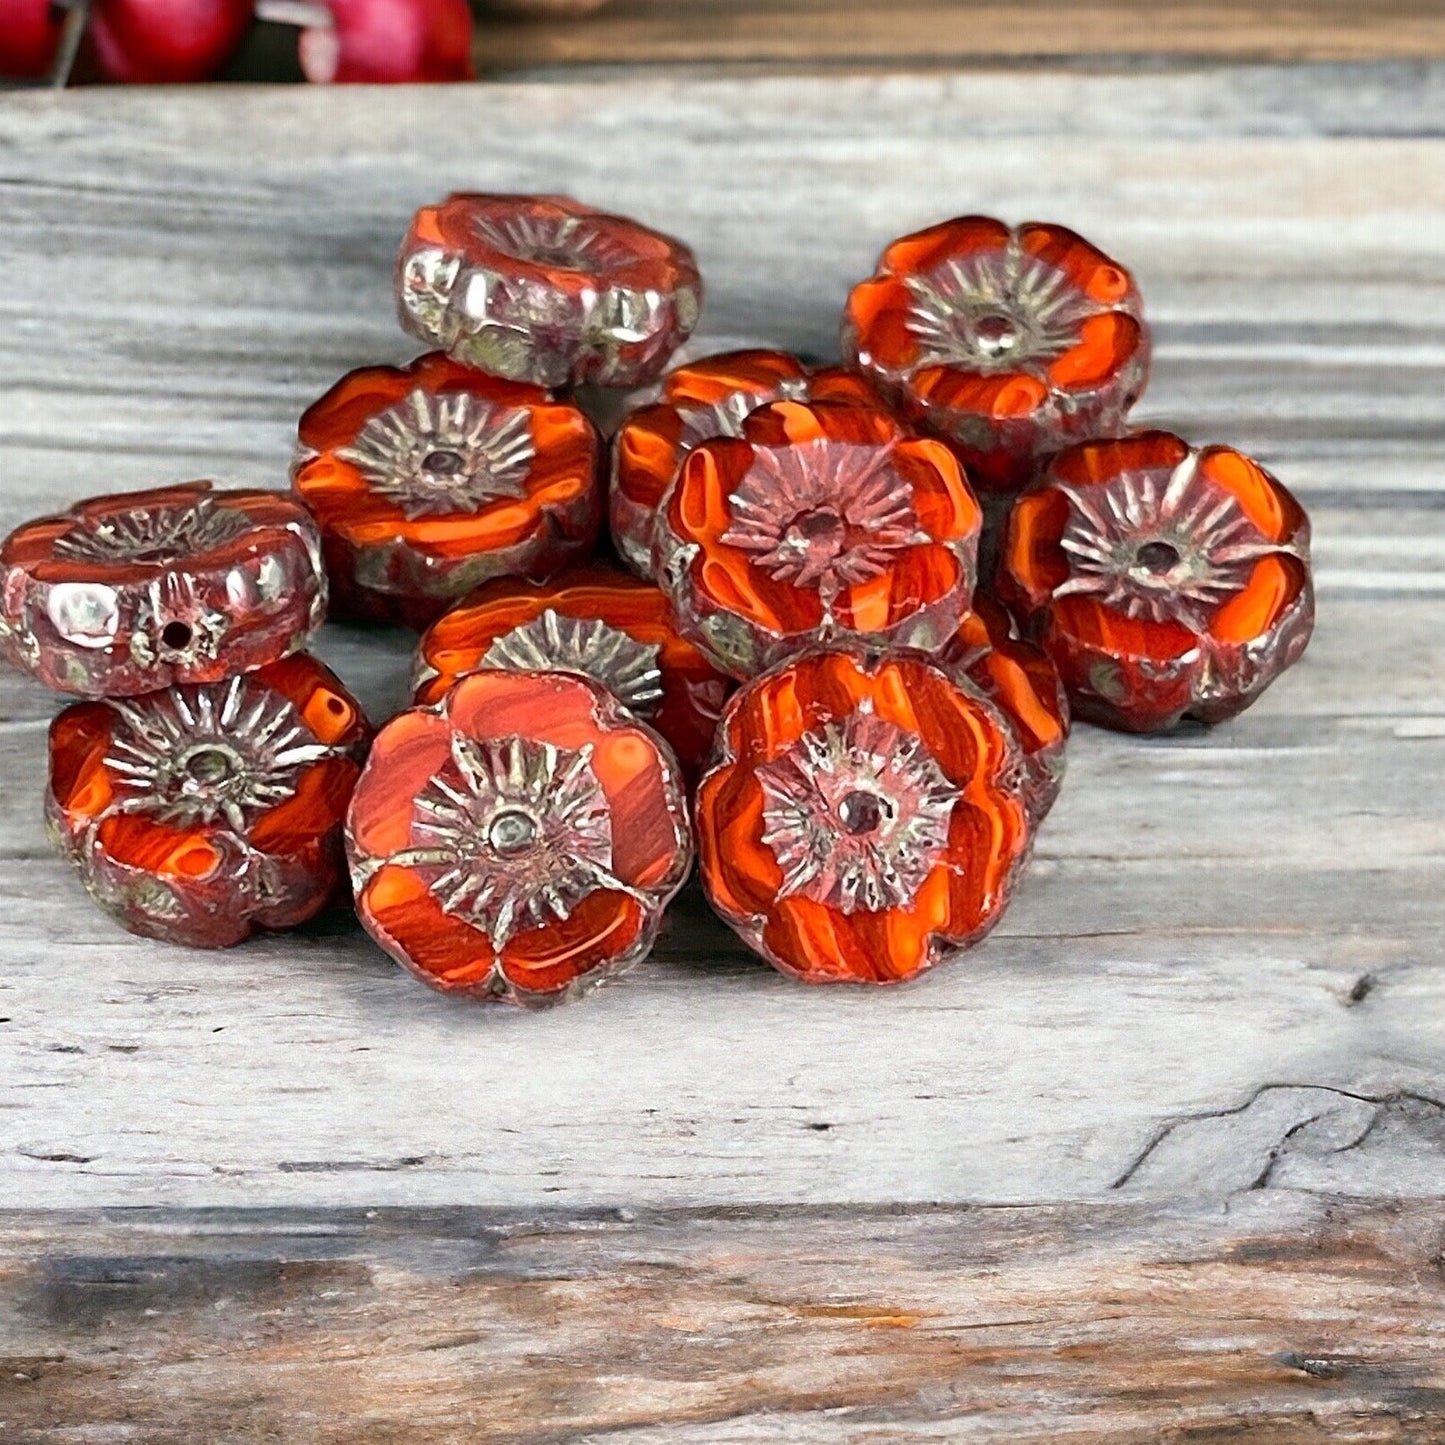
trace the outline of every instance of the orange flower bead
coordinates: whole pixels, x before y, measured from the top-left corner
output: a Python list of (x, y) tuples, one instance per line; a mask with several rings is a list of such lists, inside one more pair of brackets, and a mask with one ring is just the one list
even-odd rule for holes
[(1111, 727), (1144, 733), (1169, 728), (1186, 715), (1211, 724), (1232, 717), (1252, 703), (1277, 675), (1301, 656), (1312, 632), (1314, 613), (1307, 517), (1292, 494), (1257, 463), (1228, 447), (1193, 448), (1172, 433), (1152, 431), (1125, 438), (1081, 444), (1056, 456), (1041, 481), (1019, 500), (1010, 519), (999, 586), (1058, 666), (1076, 716)]
[(892, 983), (911, 978), (985, 935), (1003, 913), (1029, 850), (1029, 825), (1017, 780), (1021, 766), (1017, 742), (998, 710), (922, 657), (818, 650), (790, 660), (737, 691), (726, 709), (720, 735), (720, 759), (699, 784), (696, 806), (701, 875), (710, 902), (747, 943), (780, 970), (806, 982)]
[(682, 630), (736, 677), (746, 678), (811, 644), (839, 641), (935, 650), (956, 630), (972, 591), (981, 512), (953, 451), (937, 440), (912, 437), (883, 409), (856, 404), (780, 401), (751, 412), (737, 436), (703, 442), (687, 456), (659, 522), (655, 556), (659, 581), (671, 598)]
[(52, 689), (93, 697), (135, 695), (183, 682), (205, 683), (269, 663), (302, 649), (325, 617), (327, 589), (319, 534), (310, 516), (289, 495), (265, 490), (216, 489), (207, 481), (91, 498), (61, 514), (25, 523), (0, 544), (0, 650)]
[(1041, 460), (1070, 442), (1116, 431), (1147, 383), (1151, 347), (1139, 293), (1129, 272), (1066, 227), (1031, 223), (1013, 229), (989, 217), (968, 215), (895, 240), (884, 251), (876, 275), (852, 290), (843, 319), (843, 356), (875, 378), (920, 424), (957, 442), (980, 490), (1016, 491), (1030, 480)]
[(438, 706), (401, 712), (381, 730), (352, 801), (346, 830), (358, 915), (374, 939), (399, 963), (438, 991), (484, 1000), (543, 1005), (572, 997), (645, 957), (656, 936), (665, 907), (688, 873), (692, 852), (688, 813), (676, 760), (664, 740), (629, 715), (601, 686), (577, 674), (486, 670), (462, 678)]
[(1031, 821), (1036, 826), (1054, 805), (1065, 771), (1065, 747), (1071, 725), (1068, 704), (1058, 670), (1046, 652), (1019, 637), (1008, 611), (994, 599), (978, 591), (971, 610), (950, 642), (934, 660), (958, 680), (974, 686), (1005, 715), (1019, 743), (1024, 768), (1023, 787)]
[(342, 821), (370, 733), (361, 708), (332, 673), (309, 655), (300, 654), (222, 682), (179, 686), (130, 698), (76, 703), (58, 714), (50, 729), (50, 774), (46, 810), (52, 835), (96, 902), (131, 932), (197, 947), (225, 947), (241, 941), (256, 928), (284, 928), (303, 922), (333, 899), (343, 874)]
[(578, 408), (535, 387), (493, 379), (435, 352), (403, 368), (373, 367), (350, 372), (302, 415), (292, 485), (320, 525), (337, 614), (424, 627), (458, 598), (490, 577), (516, 574), (542, 578), (591, 548), (601, 525), (600, 443), (594, 428)]
[(709, 754), (720, 711), (734, 684), (676, 631), (666, 597), (654, 586), (601, 563), (566, 570), (543, 585), (506, 578), (487, 583), (434, 623), (421, 638), (414, 684), (417, 705), (438, 703), (459, 677), (483, 667), (577, 671), (606, 687), (633, 715), (651, 724), (674, 747), (685, 769), (694, 774)]
[(862, 376), (836, 367), (812, 369), (787, 352), (757, 349), (718, 354), (675, 368), (666, 375), (646, 403), (636, 406), (624, 419), (614, 438), (610, 501), (611, 534), (619, 555), (638, 575), (651, 576), (653, 542), (658, 511), (686, 455), (701, 442), (718, 437), (738, 436), (749, 412), (775, 400), (822, 400), (881, 404), (877, 392)]
[(395, 283), (402, 328), (470, 365), (498, 376), (553, 387), (590, 382), (607, 386), (637, 386), (655, 378), (698, 322), (703, 288), (692, 251), (682, 243), (626, 218), (601, 212), (562, 196), (460, 194), (418, 211), (399, 251)]

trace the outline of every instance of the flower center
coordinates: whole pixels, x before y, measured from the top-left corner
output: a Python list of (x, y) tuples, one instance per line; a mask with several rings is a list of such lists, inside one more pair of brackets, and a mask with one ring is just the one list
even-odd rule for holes
[(892, 813), (888, 802), (875, 793), (863, 790), (853, 790), (844, 795), (838, 806), (838, 816), (843, 829), (851, 835), (859, 836), (875, 832)]
[(1014, 351), (1023, 339), (1021, 331), (1014, 318), (1002, 313), (989, 313), (979, 318), (974, 325), (974, 333), (979, 350), (984, 357), (990, 360), (997, 360)]
[(475, 227), (483, 240), (505, 254), (524, 262), (574, 271), (586, 271), (595, 264), (617, 259), (598, 230), (576, 217), (548, 218), (520, 214), (498, 219), (484, 218)]
[(357, 467), (374, 491), (396, 502), (410, 520), (441, 513), (475, 510), (498, 499), (524, 497), (535, 453), (531, 430), (531, 415), (525, 406), (509, 407), (494, 404), (470, 392), (432, 392), (420, 386), (400, 402), (367, 418), (354, 443), (337, 451), (338, 458)]
[(644, 718), (655, 715), (664, 697), (660, 643), (646, 643), (599, 619), (581, 619), (563, 615), (550, 608), (494, 640), (480, 660), (480, 666), (512, 670), (575, 671), (590, 677), (601, 683), (631, 711)]
[(123, 562), (161, 566), (198, 552), (209, 551), (234, 541), (252, 525), (244, 512), (218, 505), (206, 496), (194, 502), (119, 511), (103, 518), (79, 522), (55, 540), (54, 551), (58, 558), (109, 563)]
[(1152, 540), (1141, 545), (1137, 550), (1135, 557), (1137, 566), (1155, 575), (1163, 575), (1173, 570), (1181, 560), (1179, 551), (1174, 545), (1162, 540)]
[(487, 828), (487, 842), (493, 852), (505, 856), (512, 856), (526, 851), (536, 844), (539, 833), (538, 821), (524, 810), (517, 808), (505, 808), (494, 815)]
[(795, 894), (850, 913), (910, 906), (947, 847), (952, 810), (961, 795), (917, 737), (861, 709), (848, 717), (805, 734), (757, 770), (764, 800), (762, 842), (773, 854), (783, 874), (780, 896)]
[(240, 834), (262, 813), (294, 797), (302, 774), (313, 764), (334, 754), (331, 747), (320, 742), (290, 701), (239, 676), (224, 683), (169, 689), (109, 703), (119, 718), (104, 762), (125, 808), (178, 827), (221, 822)]

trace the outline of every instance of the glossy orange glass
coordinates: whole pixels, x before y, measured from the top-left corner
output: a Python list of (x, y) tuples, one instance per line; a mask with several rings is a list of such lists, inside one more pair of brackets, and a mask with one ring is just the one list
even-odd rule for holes
[(968, 215), (895, 240), (883, 252), (876, 274), (851, 292), (843, 322), (843, 358), (871, 375), (917, 422), (957, 443), (979, 489), (1012, 492), (1026, 484), (1046, 456), (1079, 439), (1115, 432), (1147, 383), (1151, 347), (1140, 295), (1128, 271), (1072, 231), (1060, 225), (1029, 223), (1014, 229), (993, 218)]
[(966, 610), (972, 591), (981, 512), (956, 456), (942, 441), (909, 436), (890, 414), (876, 407), (823, 401), (809, 403), (780, 401), (753, 411), (742, 424), (741, 436), (704, 441), (689, 454), (669, 495), (657, 538), (658, 577), (670, 596), (682, 630), (733, 675), (744, 679), (811, 644), (836, 641), (934, 650), (948, 639)]
[(1010, 614), (998, 601), (980, 591), (951, 643), (936, 657), (939, 665), (974, 686), (1004, 713), (1018, 740), (1025, 764), (1025, 788), (1031, 821), (1037, 826), (1055, 802), (1065, 770), (1065, 749), (1070, 727), (1069, 708), (1059, 671), (1045, 650), (1019, 637)]
[(52, 835), (96, 902), (132, 932), (198, 947), (225, 947), (243, 940), (256, 928), (285, 928), (311, 917), (335, 897), (342, 874), (342, 821), (370, 735), (361, 707), (332, 673), (309, 655), (299, 654), (222, 682), (183, 686), (122, 699), (76, 703), (59, 714), (50, 729), (50, 775), (46, 809)]
[(704, 440), (739, 435), (749, 412), (774, 400), (821, 400), (881, 405), (877, 391), (863, 376), (837, 367), (811, 368), (787, 352), (756, 349), (714, 355), (673, 369), (661, 381), (654, 396), (626, 415), (614, 438), (609, 508), (613, 541), (624, 562), (641, 576), (652, 576), (652, 545), (659, 509), (687, 454)]
[(667, 600), (656, 586), (599, 563), (568, 569), (542, 585), (504, 578), (483, 585), (437, 621), (424, 633), (418, 649), (414, 701), (421, 706), (439, 702), (458, 678), (483, 666), (540, 670), (559, 668), (581, 672), (605, 686), (637, 717), (653, 726), (674, 747), (685, 769), (694, 774), (709, 754), (721, 708), (734, 683), (676, 630)]
[(294, 490), (321, 527), (336, 614), (423, 627), (483, 580), (507, 574), (543, 578), (591, 549), (602, 521), (601, 446), (594, 427), (577, 407), (532, 386), (491, 378), (435, 352), (403, 368), (373, 367), (351, 372), (303, 414), (299, 426), (299, 450), (292, 474)]
[(711, 904), (747, 943), (777, 968), (805, 982), (894, 983), (914, 976), (981, 938), (999, 920), (1019, 876), (1030, 842), (1018, 742), (997, 708), (916, 654), (877, 657), (829, 648), (801, 655), (739, 689), (724, 712), (719, 760), (699, 785), (696, 808), (701, 876)]
[(1214, 724), (1238, 714), (1303, 653), (1313, 628), (1314, 602), (1310, 573), (1308, 519), (1294, 496), (1258, 463), (1226, 447), (1193, 448), (1173, 434), (1156, 431), (1071, 447), (1054, 459), (1043, 478), (1014, 507), (1005, 543), (999, 587), (1058, 666), (1076, 716), (1123, 730), (1153, 731), (1174, 726), (1184, 715)]
[(485, 670), (463, 677), (437, 706), (407, 709), (381, 729), (352, 802), (346, 830), (358, 915), (381, 947), (422, 981), (443, 992), (486, 1001), (543, 1004), (570, 998), (646, 956), (656, 936), (664, 909), (690, 869), (692, 850), (687, 806), (675, 757), (660, 736), (628, 715), (606, 690), (578, 674)]

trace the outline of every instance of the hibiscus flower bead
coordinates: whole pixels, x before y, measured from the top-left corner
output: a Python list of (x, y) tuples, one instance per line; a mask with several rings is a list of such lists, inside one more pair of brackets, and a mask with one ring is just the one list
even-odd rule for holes
[(876, 274), (853, 289), (844, 314), (843, 356), (873, 377), (919, 424), (958, 443), (979, 490), (1014, 492), (1031, 480), (1042, 460), (1065, 445), (1094, 436), (1115, 434), (1148, 381), (1150, 342), (1139, 292), (1129, 272), (1072, 231), (1058, 225), (1031, 223), (1013, 229), (992, 218), (968, 215), (895, 240), (884, 251)]
[(686, 245), (626, 218), (601, 212), (562, 196), (462, 194), (418, 211), (400, 249), (395, 280), (402, 328), (470, 365), (499, 376), (554, 387), (591, 383), (607, 386), (636, 386), (655, 379), (698, 322), (703, 288), (693, 253)]
[(437, 352), (404, 366), (353, 370), (302, 415), (292, 480), (295, 492), (320, 524), (336, 615), (423, 627), (480, 582), (504, 574), (543, 578), (591, 549), (602, 522), (601, 444), (594, 427), (577, 407), (533, 386), (488, 377)]
[(179, 682), (207, 682), (262, 666), (303, 648), (325, 616), (327, 590), (318, 532), (309, 514), (286, 494), (257, 490), (216, 490), (202, 480), (153, 490), (97, 497), (78, 503), (67, 512), (25, 523), (0, 544), (0, 643), (9, 659), (53, 689), (94, 697), (145, 693)]
[(1069, 708), (1058, 669), (1043, 649), (1021, 638), (1008, 611), (996, 600), (980, 591), (953, 639), (937, 654), (937, 663), (957, 679), (975, 687), (1004, 713), (1019, 743), (1024, 770), (1022, 784), (1031, 822), (1036, 826), (1053, 806), (1064, 778), (1066, 743), (1070, 728)]
[(654, 571), (673, 603), (681, 629), (735, 677), (747, 678), (811, 644), (837, 641), (935, 650), (955, 631), (973, 592), (980, 511), (955, 454), (941, 441), (909, 436), (889, 412), (860, 404), (780, 401), (752, 411), (738, 436), (701, 442), (685, 459), (659, 520), (654, 553)]
[(344, 879), (342, 820), (370, 733), (362, 710), (331, 671), (302, 653), (220, 682), (180, 686), (137, 696), (72, 704), (50, 726), (47, 819), (58, 849), (72, 862), (93, 899), (131, 932), (195, 947), (219, 948), (237, 944), (258, 928), (279, 929), (301, 923), (335, 899)]
[(1056, 456), (1041, 481), (1020, 499), (1010, 520), (1000, 581), (1005, 597), (1057, 663), (1076, 716), (1117, 729), (1147, 733), (1171, 727), (1186, 715), (1211, 724), (1237, 715), (1304, 652), (1314, 624), (1307, 515), (1288, 490), (1255, 461), (1225, 446), (1195, 447), (1167, 432), (1151, 431), (1120, 439), (1080, 444)]
[(710, 903), (752, 948), (784, 973), (809, 983), (895, 983), (915, 976), (983, 937), (1000, 918), (1027, 857), (1029, 834), (1017, 740), (997, 709), (918, 654), (881, 655), (826, 648), (795, 657), (737, 691), (724, 712), (717, 761), (698, 786), (696, 813), (701, 877)]
[(710, 751), (721, 709), (734, 684), (677, 632), (667, 600), (657, 587), (602, 563), (570, 568), (543, 584), (503, 578), (483, 585), (434, 623), (420, 639), (414, 682), (416, 704), (437, 704), (459, 677), (482, 668), (573, 671), (588, 676), (611, 692), (634, 716), (650, 724), (671, 744), (688, 774), (695, 774)]
[(648, 398), (628, 412), (614, 438), (609, 510), (613, 543), (625, 563), (640, 575), (651, 576), (651, 556), (657, 515), (686, 455), (704, 440), (740, 435), (743, 421), (755, 408), (776, 400), (824, 400), (880, 404), (878, 393), (861, 375), (835, 367), (811, 369), (793, 355), (780, 351), (752, 349), (706, 357), (669, 371)]
[(631, 716), (602, 686), (578, 674), (484, 670), (462, 678), (436, 707), (406, 710), (382, 728), (353, 798), (348, 821), (349, 854), (358, 915), (379, 946), (417, 977), (442, 992), (488, 1001), (544, 1005), (573, 997), (641, 960), (652, 947), (666, 905), (690, 869), (692, 849), (688, 812), (676, 759), (664, 739)]

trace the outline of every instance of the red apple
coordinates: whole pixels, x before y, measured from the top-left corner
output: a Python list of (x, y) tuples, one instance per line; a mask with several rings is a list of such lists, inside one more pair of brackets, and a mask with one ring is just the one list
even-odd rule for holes
[(95, 0), (89, 34), (102, 71), (113, 80), (148, 83), (190, 82), (209, 78), (230, 58), (244, 37), (253, 17), (253, 0)]
[(0, 74), (8, 78), (37, 79), (48, 74), (53, 63), (64, 19), (63, 11), (52, 7), (51, 0), (0, 0)]
[(418, 82), (470, 80), (474, 74), (471, 60), (472, 16), (467, 0), (325, 0), (333, 23), (304, 28), (299, 39), (299, 61), (308, 79), (315, 82)]

